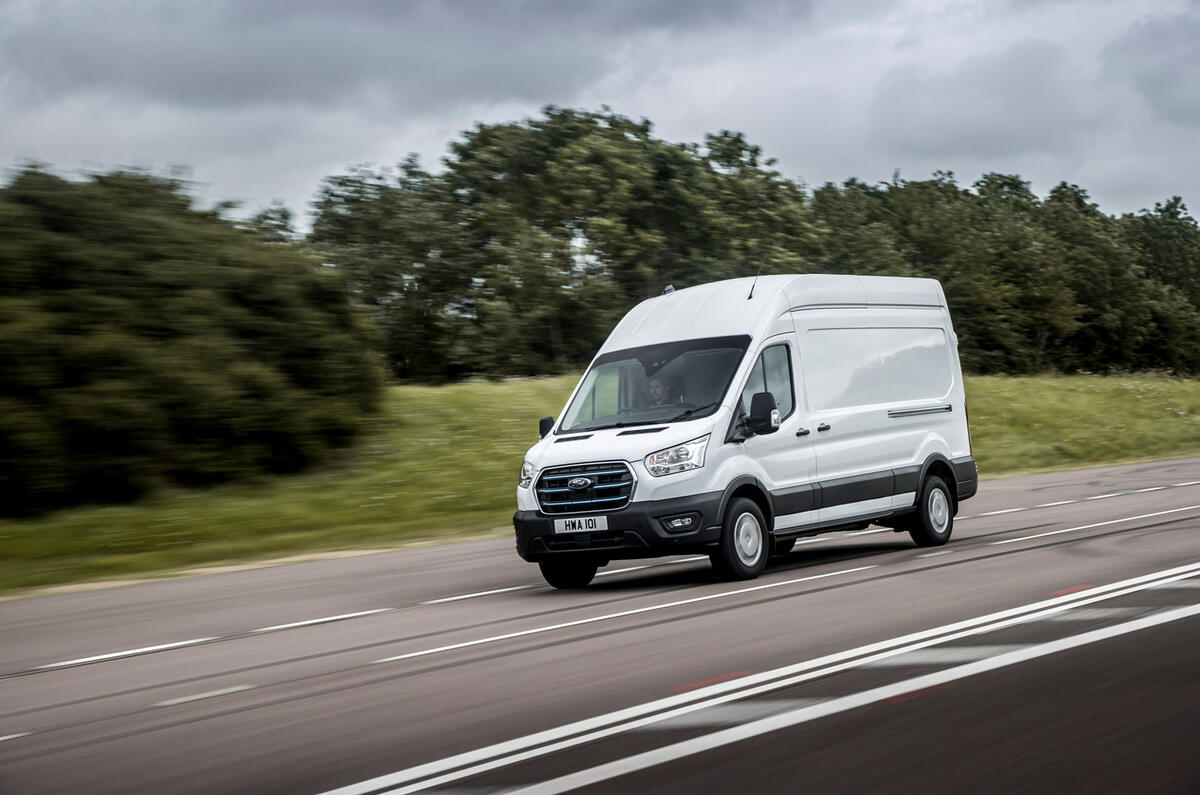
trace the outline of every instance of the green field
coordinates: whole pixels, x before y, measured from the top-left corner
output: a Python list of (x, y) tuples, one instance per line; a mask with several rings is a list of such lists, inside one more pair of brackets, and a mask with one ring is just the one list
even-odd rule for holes
[[(524, 450), (536, 440), (537, 418), (558, 412), (574, 383), (574, 376), (497, 382), (474, 382), (441, 387), (401, 386), (391, 388), (384, 411), (367, 440), (336, 465), (308, 474), (198, 491), (168, 491), (135, 505), (69, 509), (31, 520), (0, 520), (0, 589), (7, 590), (96, 579), (124, 578), (211, 564), (286, 556), (307, 552), (381, 547), (510, 532), (516, 478)], [(1200, 385), (1196, 381), (1152, 376), (1126, 377), (1071, 376), (1067, 377), (974, 377), (967, 384), (974, 451), (984, 478), (1020, 471), (1200, 454)]]

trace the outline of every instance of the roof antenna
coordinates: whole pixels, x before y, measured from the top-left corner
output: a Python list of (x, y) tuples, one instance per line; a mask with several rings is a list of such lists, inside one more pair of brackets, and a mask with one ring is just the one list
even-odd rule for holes
[(762, 268), (765, 263), (765, 255), (760, 263), (758, 271), (755, 276), (753, 281), (748, 295), (746, 300), (750, 300), (753, 298), (753, 294), (756, 283), (758, 277), (761, 273)]

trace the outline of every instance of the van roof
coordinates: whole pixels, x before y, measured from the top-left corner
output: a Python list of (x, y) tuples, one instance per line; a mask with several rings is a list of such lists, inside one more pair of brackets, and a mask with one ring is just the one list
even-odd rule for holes
[[(940, 285), (935, 279), (895, 277), (819, 274), (789, 274), (752, 277), (725, 280), (674, 291), (639, 303), (623, 317), (602, 347), (600, 353), (682, 339), (742, 335), (761, 338), (781, 315), (790, 311), (826, 307), (911, 306), (945, 307), (945, 299)], [(753, 296), (748, 298), (752, 282), (754, 286)]]

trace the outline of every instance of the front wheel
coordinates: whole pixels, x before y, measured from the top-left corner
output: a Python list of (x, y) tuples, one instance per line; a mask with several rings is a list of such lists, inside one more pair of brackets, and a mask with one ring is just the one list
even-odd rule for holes
[(926, 547), (943, 545), (948, 541), (952, 533), (954, 508), (948, 487), (942, 478), (930, 475), (923, 483), (916, 510), (909, 521), (908, 528), (911, 537), (918, 546)]
[(714, 568), (725, 578), (743, 580), (754, 579), (764, 570), (771, 547), (771, 541), (762, 512), (751, 499), (739, 498), (731, 502), (726, 512), (718, 549), (710, 555)]
[(586, 587), (593, 579), (599, 567), (598, 562), (593, 560), (551, 559), (539, 561), (539, 567), (546, 582), (557, 589), (577, 589)]

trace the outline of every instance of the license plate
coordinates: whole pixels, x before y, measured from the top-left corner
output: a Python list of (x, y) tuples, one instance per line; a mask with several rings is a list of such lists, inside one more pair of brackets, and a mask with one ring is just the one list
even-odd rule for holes
[(554, 530), (555, 534), (562, 533), (593, 532), (608, 530), (607, 516), (586, 517), (554, 519)]

